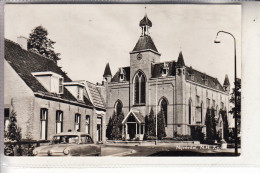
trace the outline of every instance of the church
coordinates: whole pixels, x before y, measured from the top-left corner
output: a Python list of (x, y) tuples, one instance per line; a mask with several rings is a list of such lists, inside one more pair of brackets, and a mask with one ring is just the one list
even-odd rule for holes
[(180, 52), (176, 59), (171, 61), (161, 62), (160, 59), (161, 55), (157, 49), (149, 32), (152, 26), (152, 23), (146, 14), (139, 24), (141, 28), (141, 34), (135, 46), (130, 53), (130, 66), (126, 67), (120, 67), (116, 73), (112, 76), (109, 64), (106, 65), (104, 73), (104, 85), (106, 89), (106, 123), (114, 113), (124, 112), (124, 117), (122, 124), (122, 134), (125, 139), (129, 140), (138, 139), (143, 140), (145, 128), (145, 116), (149, 115), (152, 108), (156, 116), (161, 111), (164, 117), (166, 137), (170, 138), (176, 135), (192, 135), (194, 127), (200, 127), (203, 133), (206, 134), (206, 114), (207, 108), (214, 108), (217, 122), (219, 127), (218, 130), (223, 131), (223, 123), (219, 112), (222, 110), (229, 112), (229, 102), (230, 84), (227, 74), (222, 85), (217, 78), (206, 74), (185, 64), (185, 53)]

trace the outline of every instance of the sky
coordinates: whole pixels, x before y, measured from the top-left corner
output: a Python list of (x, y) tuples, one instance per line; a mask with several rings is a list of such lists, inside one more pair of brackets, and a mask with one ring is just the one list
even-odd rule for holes
[(103, 5), (99, 4), (85, 5), (55, 5), (51, 4), (45, 5), (13, 5), (9, 4), (5, 6), (5, 38), (17, 42), (17, 37), (22, 36), (29, 37), (29, 35), (34, 28), (41, 25), (48, 30), (48, 37), (57, 43), (54, 46), (56, 52), (61, 53), (59, 64), (72, 80), (86, 80), (94, 83), (102, 81), (105, 65), (109, 62), (111, 68), (112, 74), (115, 74), (119, 67), (129, 66), (130, 62), (130, 53), (133, 49), (141, 34), (141, 30), (139, 26), (139, 21), (147, 14), (153, 25), (150, 30), (150, 34), (158, 50), (161, 54), (161, 62), (168, 61), (177, 60), (179, 52), (182, 51), (184, 59), (186, 65), (217, 78), (222, 85), (226, 74), (229, 76), (230, 82), (234, 83), (234, 40), (230, 35), (224, 34), (219, 35), (220, 44), (214, 44), (216, 34), (220, 29), (231, 33), (236, 37), (237, 51), (237, 61), (238, 77), (241, 77), (241, 5), (235, 5), (146, 5), (146, 10), (144, 5)]

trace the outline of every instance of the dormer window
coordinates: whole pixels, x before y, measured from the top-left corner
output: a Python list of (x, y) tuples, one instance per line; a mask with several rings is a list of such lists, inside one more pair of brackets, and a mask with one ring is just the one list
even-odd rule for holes
[(63, 78), (59, 78), (59, 94), (63, 94), (63, 89), (64, 91), (63, 87), (64, 89), (63, 85), (63, 81), (64, 79)]
[(202, 80), (203, 80), (205, 85), (208, 85), (208, 80), (206, 76), (204, 75), (202, 75)]
[(77, 86), (77, 99), (82, 101), (83, 99), (83, 87), (79, 86), (78, 88)]
[(163, 68), (161, 72), (163, 77), (167, 76), (169, 71), (169, 68), (167, 63), (164, 63), (164, 64)]
[(119, 77), (120, 81), (124, 81), (125, 79), (125, 70), (122, 68), (120, 68), (120, 72)]
[(124, 79), (124, 74), (120, 74), (120, 81), (123, 81)]
[(84, 94), (83, 93), (85, 85), (82, 83), (78, 81), (74, 81), (76, 82), (64, 82), (63, 84), (70, 93), (79, 101), (83, 101)]
[(44, 72), (33, 72), (32, 74), (43, 86), (48, 92), (53, 93), (59, 94), (63, 94), (63, 80), (64, 80), (62, 76), (56, 73), (50, 71), (46, 71)]
[(188, 71), (188, 75), (189, 75), (191, 80), (194, 81), (194, 73), (192, 69), (192, 67), (190, 67), (190, 69)]

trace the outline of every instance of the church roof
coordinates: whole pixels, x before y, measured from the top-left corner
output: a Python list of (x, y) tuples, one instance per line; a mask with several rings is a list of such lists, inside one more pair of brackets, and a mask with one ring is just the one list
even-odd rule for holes
[(152, 39), (149, 35), (145, 35), (147, 36), (141, 36), (135, 46), (133, 50), (134, 51), (138, 51), (150, 49), (155, 51), (158, 52), (158, 51)]
[(144, 18), (140, 21), (139, 26), (141, 27), (147, 25), (150, 27), (152, 27), (152, 23), (149, 19), (146, 14), (145, 14)]
[(42, 93), (44, 96), (49, 97), (55, 98), (58, 100), (60, 99), (72, 101), (77, 104), (77, 102), (81, 105), (83, 104), (82, 103), (86, 106), (91, 106), (92, 108), (92, 104), (84, 95), (84, 103), (77, 101), (77, 100), (64, 86), (64, 90), (63, 94), (59, 94), (59, 95), (52, 93), (46, 90), (42, 84), (32, 75), (32, 72), (37, 72), (50, 71), (56, 73), (60, 75), (64, 78), (64, 82), (70, 82), (72, 81), (67, 75), (64, 71), (62, 71), (60, 67), (59, 68), (55, 62), (40, 55), (31, 51), (28, 51), (23, 49), (16, 43), (12, 41), (5, 39), (5, 59), (26, 84), (34, 93)]
[(225, 74), (225, 78), (224, 83), (223, 85), (228, 86), (230, 85), (229, 79), (227, 74), (226, 76)]
[(110, 76), (112, 76), (110, 68), (109, 63), (107, 63), (104, 71), (103, 77)]
[(168, 65), (169, 70), (167, 76), (175, 76), (176, 70), (175, 65), (176, 67), (176, 62), (174, 61), (170, 61), (172, 62), (164, 62), (160, 63), (152, 64), (151, 70), (152, 74), (152, 78), (155, 78), (162, 77), (162, 71), (164, 67), (164, 64), (167, 63)]
[(115, 75), (113, 77), (111, 81), (112, 82), (120, 82), (120, 72), (123, 70), (125, 73), (125, 81), (130, 81), (130, 67), (128, 66), (129, 67), (125, 67), (119, 68)]
[[(191, 67), (186, 66), (186, 80), (189, 80), (202, 85), (205, 85), (205, 80), (209, 81), (207, 83), (207, 87), (213, 88), (214, 89), (219, 90), (224, 92), (225, 91), (220, 83), (217, 78), (215, 78), (206, 74), (194, 69)], [(192, 77), (192, 76), (194, 76), (193, 80)]]

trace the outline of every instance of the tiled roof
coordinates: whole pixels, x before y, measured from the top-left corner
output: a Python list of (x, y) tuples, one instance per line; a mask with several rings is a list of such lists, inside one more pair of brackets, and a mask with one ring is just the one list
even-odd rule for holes
[(133, 50), (134, 51), (138, 51), (150, 49), (155, 51), (158, 52), (158, 51), (151, 37), (149, 36), (140, 36), (140, 37)]
[(101, 94), (97, 88), (95, 84), (92, 83), (87, 81), (86, 83), (88, 87), (90, 93), (89, 93), (92, 100), (92, 102), (96, 108), (105, 109), (105, 106), (104, 101), (101, 95)]
[[(122, 67), (123, 71), (124, 69), (125, 75), (125, 80), (123, 81), (130, 81), (130, 67)], [(119, 69), (113, 77), (111, 81), (112, 82), (120, 82), (120, 67)]]
[[(77, 99), (64, 87), (64, 93), (59, 95), (48, 92), (35, 77), (30, 73), (35, 72), (51, 71), (60, 75), (64, 78), (64, 82), (69, 82), (73, 81), (60, 69), (55, 62), (40, 55), (36, 53), (22, 49), (18, 44), (6, 39), (5, 40), (5, 58), (6, 60), (27, 85), (27, 86), (31, 88), (33, 92), (46, 94), (46, 95), (63, 99), (71, 101), (78, 102)], [(91, 102), (86, 98), (84, 98), (85, 104), (88, 106), (92, 106)], [(82, 104), (82, 102), (79, 102), (80, 103)]]
[(176, 72), (176, 67), (175, 69), (176, 63), (175, 61), (170, 61), (172, 62), (165, 62), (154, 64), (152, 64), (152, 70), (151, 68), (152, 74), (152, 78), (155, 78), (162, 77), (162, 71), (164, 67), (164, 64), (167, 63), (168, 65), (169, 70), (167, 76), (175, 76)]
[[(211, 88), (219, 90), (224, 92), (225, 91), (222, 86), (219, 82), (217, 78), (212, 77), (204, 73), (200, 72), (196, 70), (191, 67), (187, 67), (186, 65), (186, 80), (194, 81), (196, 83), (206, 86), (210, 87)], [(195, 78), (193, 79), (192, 80), (192, 75)], [(207, 85), (205, 83), (206, 79), (207, 81)]]

